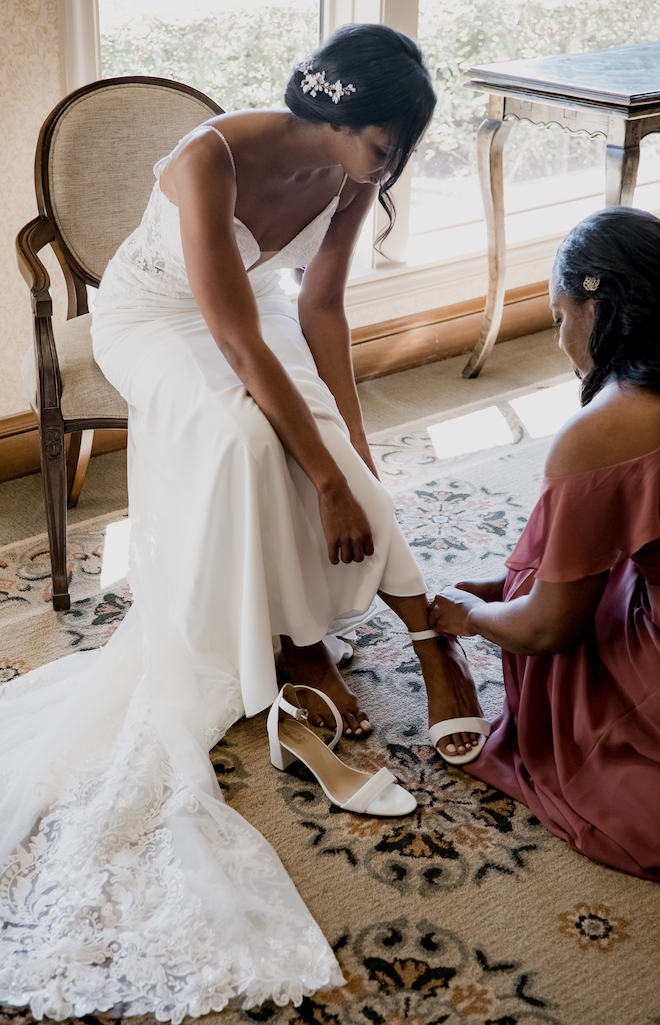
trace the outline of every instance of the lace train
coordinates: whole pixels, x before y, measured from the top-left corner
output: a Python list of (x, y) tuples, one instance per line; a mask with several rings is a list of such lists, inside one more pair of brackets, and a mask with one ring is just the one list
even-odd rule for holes
[[(138, 615), (133, 610), (103, 650), (70, 656), (0, 688), (4, 743), (0, 763), (3, 792), (0, 817), (0, 1002), (30, 1006), (36, 1017), (68, 1018), (123, 1005), (124, 1015), (153, 1013), (158, 1020), (175, 1022), (224, 1008), (231, 997), (242, 996), (245, 1009), (269, 999), (281, 1005), (343, 981), (333, 954), (268, 842), (222, 800), (205, 751), (197, 751), (197, 760), (183, 775), (162, 736), (168, 731), (173, 750), (191, 757), (190, 737), (177, 736), (177, 726), (154, 714), (149, 672), (142, 665), (144, 634)], [(240, 712), (240, 695), (225, 684), (223, 710), (215, 701), (213, 735), (222, 734)], [(131, 694), (128, 680), (141, 681)], [(189, 710), (177, 709), (185, 724)], [(16, 835), (29, 836), (16, 846)]]

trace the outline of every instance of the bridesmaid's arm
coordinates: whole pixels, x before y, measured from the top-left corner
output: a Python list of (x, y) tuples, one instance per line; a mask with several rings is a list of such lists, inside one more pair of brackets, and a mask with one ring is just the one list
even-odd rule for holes
[(435, 598), (430, 611), (429, 622), (438, 632), (462, 636), (481, 635), (513, 654), (528, 655), (554, 654), (570, 651), (580, 643), (598, 606), (608, 579), (608, 570), (600, 574), (569, 583), (553, 583), (536, 580), (530, 593), (508, 602), (488, 602), (456, 588), (449, 588)]
[[(430, 616), (431, 625), (440, 632), (459, 635), (482, 635), (513, 654), (530, 655), (556, 654), (573, 650), (582, 640), (597, 609), (608, 579), (608, 571), (569, 582), (549, 582), (536, 579), (529, 593), (507, 602), (489, 600), (487, 595), (467, 584), (460, 589), (450, 587), (434, 600)], [(604, 392), (568, 422), (557, 436), (548, 455), (545, 472), (548, 477), (572, 476), (629, 457), (632, 453), (619, 449), (627, 435), (622, 426), (631, 418), (630, 404), (626, 405), (617, 421), (609, 408), (617, 398), (617, 391)], [(649, 446), (658, 439), (652, 437)]]
[(366, 438), (352, 364), (350, 331), (344, 308), (344, 295), (352, 255), (362, 226), (376, 194), (375, 186), (357, 185), (347, 181), (346, 188), (356, 188), (357, 192), (346, 207), (335, 214), (319, 252), (306, 269), (298, 301), (298, 311), (302, 330), (314, 358), (320, 377), (326, 384), (336, 400), (340, 413), (347, 425), (353, 445), (374, 475), (378, 477)]

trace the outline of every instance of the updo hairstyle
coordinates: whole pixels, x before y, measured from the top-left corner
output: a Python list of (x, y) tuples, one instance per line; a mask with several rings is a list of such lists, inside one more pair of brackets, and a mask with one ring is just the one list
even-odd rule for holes
[[(610, 207), (592, 214), (573, 228), (556, 252), (552, 275), (553, 288), (564, 293), (575, 303), (582, 304), (590, 298), (595, 299), (595, 315), (593, 331), (589, 343), (589, 352), (594, 366), (582, 379), (581, 402), (584, 407), (611, 378), (660, 393), (660, 220), (646, 211), (624, 207)], [(599, 279), (596, 289), (588, 290), (584, 283), (587, 278)], [(592, 288), (596, 281), (587, 282)]]
[(389, 225), (378, 239), (379, 243), (390, 233), (394, 222), (394, 206), (388, 192), (399, 178), (415, 146), (421, 137), (433, 113), (436, 97), (420, 48), (408, 36), (386, 26), (375, 24), (352, 24), (338, 29), (312, 56), (311, 73), (324, 72), (328, 84), (340, 80), (343, 86), (354, 85), (355, 92), (343, 95), (337, 104), (321, 90), (314, 96), (303, 92), (301, 85), (307, 72), (297, 67), (288, 81), (285, 92), (285, 103), (294, 115), (308, 121), (342, 126), (357, 132), (369, 125), (392, 129), (398, 134), (395, 150), (385, 170), (386, 176), (379, 186), (379, 201), (388, 215)]

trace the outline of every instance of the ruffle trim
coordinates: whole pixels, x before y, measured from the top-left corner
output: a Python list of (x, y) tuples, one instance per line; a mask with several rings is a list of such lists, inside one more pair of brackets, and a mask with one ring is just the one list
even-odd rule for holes
[[(544, 479), (541, 495), (513, 552), (506, 561), (506, 566), (514, 571), (533, 569), (537, 578), (549, 582), (570, 582), (603, 572), (631, 557), (660, 538), (660, 449), (636, 459), (574, 476)], [(651, 552), (644, 562), (651, 574), (655, 560)]]

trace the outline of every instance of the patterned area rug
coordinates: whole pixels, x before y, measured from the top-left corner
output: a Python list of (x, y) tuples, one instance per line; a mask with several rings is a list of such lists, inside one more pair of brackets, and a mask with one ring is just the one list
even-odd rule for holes
[[(539, 824), (528, 809), (485, 784), (440, 763), (426, 740), (423, 684), (405, 630), (388, 611), (361, 628), (347, 676), (376, 725), (368, 741), (341, 739), (337, 753), (352, 765), (372, 772), (386, 763), (418, 798), (418, 812), (405, 820), (379, 820), (342, 813), (331, 807), (311, 775), (299, 765), (282, 774), (270, 766), (265, 738), (265, 714), (238, 723), (210, 754), (227, 800), (271, 841), (338, 956), (347, 986), (306, 999), (299, 1008), (267, 1006), (248, 1012), (233, 1008), (207, 1017), (215, 1025), (442, 1025), (660, 1025), (660, 996), (656, 982), (660, 933), (660, 888), (581, 858)], [(530, 439), (504, 399), (498, 405), (512, 426), (514, 445), (442, 461), (435, 455), (423, 422), (371, 437), (382, 477), (392, 489), (400, 520), (433, 591), (464, 576), (495, 573), (514, 545), (536, 497), (548, 441)], [(99, 590), (105, 527), (123, 513), (82, 524), (71, 531), (72, 609), (58, 615), (49, 610), (47, 548), (42, 537), (0, 550), (1, 671), (6, 679), (69, 651), (96, 646), (109, 637), (131, 600), (125, 581)], [(498, 648), (480, 638), (465, 641), (486, 714), (492, 719), (501, 707), (503, 688)], [(34, 1020), (28, 1011), (0, 1009), (0, 1025)]]

